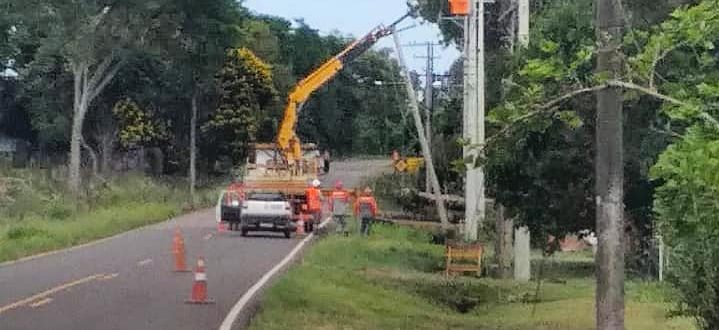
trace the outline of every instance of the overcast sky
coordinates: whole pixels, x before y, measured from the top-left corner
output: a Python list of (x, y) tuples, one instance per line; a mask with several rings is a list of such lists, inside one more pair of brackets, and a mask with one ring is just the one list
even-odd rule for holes
[[(401, 0), (244, 0), (245, 6), (258, 13), (268, 14), (283, 17), (290, 20), (302, 18), (312, 27), (325, 34), (336, 31), (356, 37), (361, 37), (380, 24), (390, 24), (406, 13), (406, 0)], [(417, 23), (418, 27), (401, 33), (402, 43), (409, 44), (414, 42), (423, 43), (428, 41), (437, 42), (441, 41), (439, 29), (434, 25), (411, 20), (407, 20), (399, 27), (406, 27)], [(440, 57), (435, 64), (435, 73), (443, 73), (448, 70), (451, 64), (460, 55), (453, 46), (448, 49), (438, 46), (435, 52)], [(426, 63), (424, 59), (417, 59), (416, 56), (424, 56), (426, 52), (426, 47), (405, 47), (405, 56), (411, 68), (420, 72), (424, 72)], [(393, 47), (392, 38), (385, 38), (377, 47)]]

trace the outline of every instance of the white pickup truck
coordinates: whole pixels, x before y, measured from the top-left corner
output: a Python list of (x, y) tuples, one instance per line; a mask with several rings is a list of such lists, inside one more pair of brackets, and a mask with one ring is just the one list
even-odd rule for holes
[(248, 192), (242, 204), (242, 211), (240, 217), (240, 229), (243, 236), (246, 236), (249, 231), (283, 232), (286, 238), (290, 238), (296, 227), (292, 220), (292, 208), (290, 203), (284, 195), (279, 193), (270, 193)]

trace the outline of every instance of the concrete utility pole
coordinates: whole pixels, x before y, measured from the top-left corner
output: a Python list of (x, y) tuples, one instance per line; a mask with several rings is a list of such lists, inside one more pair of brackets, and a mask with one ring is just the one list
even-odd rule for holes
[(401, 73), (405, 81), (407, 96), (409, 99), (410, 110), (413, 116), (419, 140), (427, 169), (430, 175), (431, 185), (434, 192), (434, 199), (436, 203), (438, 213), (444, 230), (448, 230), (450, 226), (446, 206), (446, 201), (443, 197), (438, 178), (434, 166), (431, 149), (426, 138), (421, 116), (419, 111), (419, 107), (416, 94), (410, 79), (410, 74), (405, 62), (402, 46), (399, 35), (396, 31), (393, 34), (398, 59), (401, 69)]
[[(598, 248), (596, 258), (597, 267), (596, 306), (596, 328), (602, 330), (617, 329), (624, 329), (624, 272), (623, 221), (624, 204), (623, 119), (623, 101), (622, 92), (618, 87), (601, 89), (597, 94), (597, 113), (595, 169), (596, 199), (596, 217), (598, 233)], [(611, 79), (619, 79), (623, 68), (621, 48), (623, 35), (624, 17), (620, 2), (613, 0), (596, 0), (596, 13), (598, 54), (595, 74)]]
[[(483, 0), (471, 0), (470, 14), (465, 23), (465, 65), (464, 100), (464, 118), (463, 137), (466, 142), (470, 143), (471, 147), (464, 147), (464, 158), (477, 159), (483, 155), (478, 151), (477, 146), (483, 146), (485, 139), (485, 80), (484, 27), (484, 5)], [(485, 187), (485, 176), (483, 167), (468, 166), (465, 185), (465, 196), (466, 206), (465, 215), (464, 238), (468, 241), (476, 241), (478, 236), (479, 223), (484, 221), (486, 210)]]
[[(411, 47), (426, 47), (426, 56), (415, 56), (415, 58), (426, 59), (426, 65), (424, 93), (425, 118), (424, 127), (425, 135), (429, 146), (432, 148), (432, 113), (434, 97), (433, 89), (434, 75), (434, 60), (439, 58), (434, 56), (434, 47), (440, 45), (431, 42), (419, 43), (414, 42), (404, 46)], [(430, 194), (433, 192), (429, 170), (425, 165), (425, 176), (426, 180), (425, 185), (425, 193)]]
[[(514, 279), (518, 281), (529, 281), (531, 276), (531, 240), (529, 228), (525, 227), (520, 227), (515, 230), (514, 241)], [(518, 38), (520, 46), (525, 48), (529, 46), (529, 23), (530, 19), (529, 0), (518, 0)]]
[[(424, 103), (425, 107), (425, 133), (429, 147), (432, 148), (432, 118), (434, 95), (433, 96), (434, 68), (434, 60), (436, 59), (434, 55), (434, 47), (436, 44), (429, 42), (426, 43), (427, 51), (426, 59), (427, 61), (426, 70)], [(431, 182), (429, 170), (425, 165), (426, 171), (426, 192), (431, 195), (432, 192)]]

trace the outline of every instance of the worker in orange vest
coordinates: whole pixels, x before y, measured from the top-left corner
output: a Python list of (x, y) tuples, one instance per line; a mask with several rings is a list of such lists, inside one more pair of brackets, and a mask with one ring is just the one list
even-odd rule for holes
[(319, 188), (322, 182), (316, 179), (311, 182), (309, 186), (305, 191), (306, 195), (306, 199), (307, 211), (312, 216), (312, 220), (305, 222), (305, 232), (311, 232), (314, 230), (314, 226), (320, 223), (321, 219), (321, 192)]
[(350, 194), (345, 190), (344, 190), (342, 181), (337, 180), (335, 184), (335, 187), (330, 196), (329, 203), (329, 208), (332, 213), (333, 219), (337, 226), (336, 231), (346, 236), (348, 235), (347, 228), (347, 223), (346, 219), (350, 204)]
[(361, 196), (357, 198), (354, 209), (354, 213), (360, 223), (360, 234), (363, 236), (369, 236), (370, 232), (371, 226), (377, 216), (378, 208), (376, 200), (373, 195), (371, 187), (366, 187)]

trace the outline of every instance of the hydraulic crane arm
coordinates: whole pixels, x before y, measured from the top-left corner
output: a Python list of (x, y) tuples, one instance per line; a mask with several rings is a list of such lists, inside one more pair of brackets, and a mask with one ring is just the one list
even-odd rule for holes
[(380, 26), (372, 30), (369, 34), (347, 46), (343, 51), (326, 62), (297, 84), (293, 91), (289, 94), (288, 101), (278, 133), (276, 141), (280, 150), (288, 162), (292, 163), (302, 158), (301, 142), (296, 133), (295, 129), (298, 118), (298, 114), (302, 106), (314, 92), (331, 80), (348, 64), (360, 56), (368, 50), (380, 39), (392, 34), (396, 26), (405, 19), (414, 13), (410, 12), (388, 27)]

